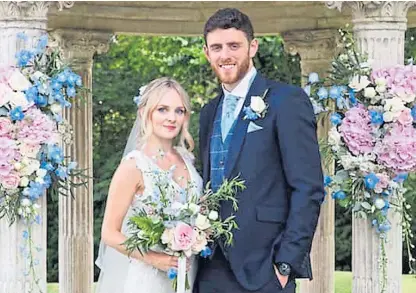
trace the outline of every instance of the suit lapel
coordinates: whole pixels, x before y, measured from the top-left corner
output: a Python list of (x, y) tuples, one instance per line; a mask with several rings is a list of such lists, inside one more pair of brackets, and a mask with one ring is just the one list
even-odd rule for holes
[(210, 179), (210, 153), (211, 139), (213, 128), (213, 126), (218, 106), (221, 99), (223, 95), (222, 91), (214, 100), (212, 100), (210, 107), (207, 114), (208, 116), (207, 122), (209, 127), (206, 139), (206, 145), (204, 149), (205, 150), (203, 156), (203, 176), (204, 184), (206, 184)]
[(237, 161), (246, 136), (247, 130), (250, 120), (244, 120), (244, 107), (248, 107), (250, 105), (252, 96), (262, 96), (266, 88), (266, 81), (258, 72), (254, 80), (246, 97), (243, 107), (238, 115), (234, 131), (228, 152), (228, 156), (227, 161), (225, 167), (225, 178), (229, 178), (234, 167)]

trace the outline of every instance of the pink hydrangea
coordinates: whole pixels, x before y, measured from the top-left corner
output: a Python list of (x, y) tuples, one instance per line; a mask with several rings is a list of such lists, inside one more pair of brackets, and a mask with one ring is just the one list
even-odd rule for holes
[(340, 133), (345, 143), (352, 154), (357, 155), (372, 152), (374, 144), (374, 139), (372, 135), (373, 130), (373, 126), (371, 124), (371, 119), (369, 115), (367, 110), (360, 106), (352, 108), (345, 113), (345, 117), (342, 121), (341, 125), (339, 128)]
[(10, 173), (14, 168), (13, 166), (16, 153), (16, 145), (15, 141), (7, 137), (0, 137), (0, 176), (6, 176), (10, 174)]
[(406, 126), (412, 125), (413, 122), (413, 118), (411, 113), (411, 109), (407, 108), (403, 110), (402, 111), (397, 120), (401, 125)]
[(416, 129), (411, 125), (404, 126), (398, 123), (393, 123), (383, 139), (376, 144), (374, 151), (376, 153), (378, 162), (396, 172), (412, 172), (416, 171)]
[(20, 176), (15, 171), (11, 171), (10, 173), (5, 176), (0, 176), (0, 181), (2, 186), (6, 189), (14, 189), (18, 187), (20, 182)]
[(58, 137), (56, 134), (56, 125), (54, 121), (40, 110), (36, 108), (30, 108), (25, 114), (25, 119), (16, 123), (18, 131), (17, 134), (17, 138), (24, 143), (30, 145), (37, 145), (45, 143), (57, 143), (56, 138)]
[(9, 118), (4, 117), (0, 117), (0, 136), (9, 136), (12, 130), (12, 126), (13, 126)]
[(395, 93), (416, 94), (416, 65), (400, 65), (394, 67), (384, 68), (377, 70), (373, 71), (371, 77), (373, 81), (378, 78), (383, 78), (387, 81), (387, 86), (390, 90), (391, 93)]

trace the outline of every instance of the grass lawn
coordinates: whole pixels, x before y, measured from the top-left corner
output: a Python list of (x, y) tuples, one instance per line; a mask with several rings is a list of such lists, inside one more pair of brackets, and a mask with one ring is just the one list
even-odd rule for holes
[[(352, 276), (351, 272), (335, 272), (335, 293), (351, 293), (352, 280)], [(410, 275), (403, 275), (403, 288), (402, 293), (416, 293), (416, 276)], [(49, 283), (47, 293), (57, 293), (59, 292), (57, 283)]]

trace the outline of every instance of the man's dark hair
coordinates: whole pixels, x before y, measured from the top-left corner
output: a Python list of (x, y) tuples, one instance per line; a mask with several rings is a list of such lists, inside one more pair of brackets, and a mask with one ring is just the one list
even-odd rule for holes
[(243, 31), (246, 35), (247, 39), (250, 41), (254, 39), (254, 34), (252, 24), (248, 16), (237, 9), (233, 8), (225, 8), (219, 10), (208, 19), (205, 25), (204, 30), (204, 38), (206, 43), (208, 33), (209, 33), (217, 29), (225, 29), (234, 28)]

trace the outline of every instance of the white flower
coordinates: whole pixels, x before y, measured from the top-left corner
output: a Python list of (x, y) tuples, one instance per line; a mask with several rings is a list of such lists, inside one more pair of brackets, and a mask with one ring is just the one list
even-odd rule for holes
[(10, 92), (9, 97), (9, 102), (15, 107), (21, 106), (23, 109), (26, 109), (30, 104), (25, 95), (23, 92)]
[(405, 103), (412, 103), (415, 99), (416, 95), (412, 93), (408, 94), (404, 91), (399, 91), (396, 93), (397, 97), (398, 97)]
[(25, 187), (28, 186), (29, 182), (29, 179), (26, 177), (22, 177), (19, 184), (21, 187)]
[(35, 209), (40, 209), (40, 205), (36, 203), (33, 205), (34, 210)]
[(22, 168), (22, 164), (18, 162), (14, 164), (14, 167), (16, 171), (18, 171)]
[(8, 85), (1, 83), (0, 84), (0, 108), (8, 103), (9, 103), (10, 99), (11, 96), (9, 95), (13, 92), (12, 90)]
[(35, 182), (42, 184), (44, 184), (44, 179), (41, 177), (36, 177)]
[(377, 95), (376, 90), (372, 87), (368, 87), (364, 89), (364, 95), (366, 98), (370, 98), (370, 99), (375, 97)]
[(161, 237), (161, 240), (163, 244), (171, 244), (173, 241), (174, 236), (174, 232), (173, 229), (165, 229)]
[(31, 205), (32, 204), (31, 200), (27, 198), (23, 198), (21, 201), (21, 205), (25, 207), (27, 207)]
[(403, 101), (398, 97), (394, 97), (385, 101), (384, 110), (384, 111), (399, 112), (400, 112), (406, 108), (404, 105)]
[(36, 81), (40, 79), (48, 80), (46, 79), (48, 79), (47, 75), (46, 75), (39, 71), (36, 71), (36, 72), (32, 74), (31, 79), (32, 81)]
[(263, 99), (259, 96), (252, 96), (251, 98), (251, 102), (250, 106), (253, 111), (259, 114), (260, 114), (266, 109), (266, 105)]
[(18, 70), (14, 70), (9, 80), (9, 84), (12, 89), (19, 92), (27, 90), (28, 88), (32, 86), (32, 85), (28, 79)]
[(358, 92), (367, 87), (370, 83), (367, 76), (359, 76), (357, 75), (353, 77), (349, 84), (349, 87), (353, 89), (356, 92)]
[(328, 135), (328, 143), (332, 146), (339, 146), (341, 143), (341, 136), (339, 132), (338, 132), (336, 127), (332, 127), (329, 132)]
[(378, 77), (380, 78), (376, 78), (375, 81), (375, 83), (377, 87), (386, 87), (387, 83), (387, 80), (384, 78)]
[(374, 203), (375, 207), (380, 210), (383, 208), (384, 208), (385, 204), (385, 201), (383, 199), (379, 198), (377, 198)]
[(208, 229), (210, 227), (210, 223), (207, 217), (201, 214), (198, 214), (196, 219), (195, 221), (195, 225), (198, 229), (203, 230)]
[(60, 113), (62, 109), (61, 105), (59, 103), (56, 103), (52, 104), (50, 108), (51, 112), (55, 113), (56, 114)]
[(391, 122), (393, 121), (395, 117), (394, 112), (384, 112), (383, 115), (383, 120), (386, 122)]
[(376, 87), (376, 91), (379, 93), (383, 93), (386, 92), (387, 88), (386, 90), (386, 86), (381, 85)]
[(191, 214), (195, 214), (199, 212), (200, 211), (200, 207), (197, 204), (191, 203), (190, 202), (188, 206), (189, 210), (193, 213)]
[(209, 219), (213, 221), (216, 221), (217, 220), (219, 216), (217, 211), (211, 211), (208, 216)]
[(45, 169), (38, 169), (36, 172), (36, 174), (37, 176), (42, 178), (46, 176), (47, 172), (47, 170)]

